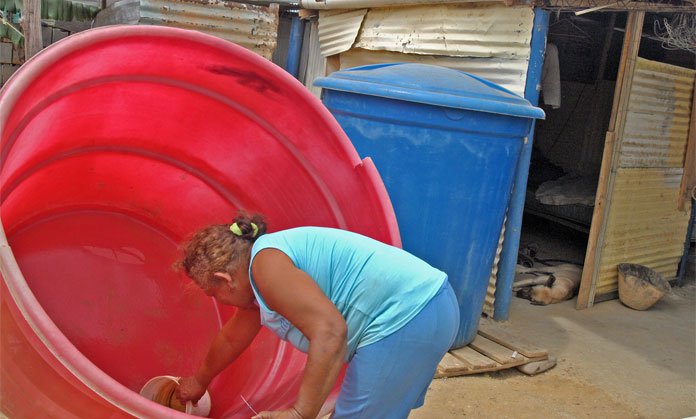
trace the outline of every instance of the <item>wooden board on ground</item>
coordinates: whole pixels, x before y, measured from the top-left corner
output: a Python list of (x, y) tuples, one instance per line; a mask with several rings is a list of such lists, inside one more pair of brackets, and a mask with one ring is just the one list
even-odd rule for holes
[(466, 363), (470, 366), (470, 370), (474, 371), (497, 367), (499, 364), (495, 361), (471, 348), (468, 346), (450, 351), (450, 354), (456, 358)]
[[(476, 337), (468, 346), (450, 351), (444, 356), (437, 369), (435, 378), (459, 376), (502, 370), (548, 359), (548, 351), (528, 343), (501, 329), (491, 326), (480, 328)], [(520, 349), (533, 356), (525, 356)]]
[(548, 356), (548, 351), (530, 343), (493, 324), (485, 324), (481, 323), (478, 330), (478, 335), (482, 336), (504, 346), (529, 358), (535, 358)]
[(507, 364), (515, 362), (517, 355), (516, 351), (510, 349), (484, 337), (478, 334), (473, 341), (468, 345), (473, 349), (482, 354), (487, 356), (492, 359), (501, 364)]

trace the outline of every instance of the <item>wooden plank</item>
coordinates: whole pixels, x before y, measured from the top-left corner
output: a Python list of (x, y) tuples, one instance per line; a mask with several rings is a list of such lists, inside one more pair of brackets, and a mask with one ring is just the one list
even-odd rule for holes
[(687, 211), (687, 202), (689, 202), (696, 187), (696, 79), (694, 83), (694, 88), (692, 92), (692, 102), (690, 123), (684, 162), (684, 170), (679, 194), (678, 207), (679, 211)]
[(457, 358), (450, 353), (446, 353), (440, 362), (438, 366), (438, 371), (448, 376), (457, 375), (461, 375), (465, 373), (473, 371), (472, 365)]
[(25, 60), (27, 60), (40, 51), (41, 51), (43, 39), (42, 40), (41, 19), (41, 0), (24, 0), (22, 14), (22, 25), (24, 37), (25, 51)]
[(622, 140), (634, 71), (640, 43), (645, 12), (629, 12), (616, 85), (611, 117), (606, 138), (595, 203), (582, 276), (576, 304), (576, 309), (584, 309), (592, 306), (595, 298), (596, 286), (608, 216), (610, 210), (616, 169), (619, 161)]
[(478, 371), (498, 367), (500, 364), (484, 355), (467, 346), (450, 351), (450, 354), (464, 364), (468, 366), (467, 370), (474, 371)]
[[(527, 352), (538, 356), (534, 357), (526, 357), (518, 351), (510, 350), (511, 342), (518, 343), (519, 339), (503, 330), (506, 334), (505, 339), (498, 333), (497, 338), (506, 343), (504, 346), (482, 336), (481, 327), (479, 327), (479, 334), (472, 343), (465, 347), (450, 351), (445, 355), (439, 364), (434, 378), (450, 377), (491, 372), (512, 368), (534, 362), (543, 361), (551, 358), (546, 350), (538, 348), (525, 342), (528, 348), (535, 348)], [(500, 332), (493, 327), (488, 327), (485, 333)], [(502, 363), (497, 360), (505, 361)]]
[(477, 335), (473, 342), (471, 342), (469, 346), (475, 350), (485, 355), (499, 363), (504, 365), (513, 363), (517, 361), (517, 355), (514, 351), (499, 344), (480, 335)]
[(497, 326), (490, 324), (479, 324), (478, 334), (509, 349), (529, 358), (538, 358), (548, 356), (548, 351), (530, 343), (521, 338), (513, 335)]

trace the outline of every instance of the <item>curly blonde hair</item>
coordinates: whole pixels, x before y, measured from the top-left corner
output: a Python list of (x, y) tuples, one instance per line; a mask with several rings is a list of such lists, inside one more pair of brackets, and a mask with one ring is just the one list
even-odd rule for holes
[[(214, 272), (225, 272), (232, 275), (248, 261), (250, 254), (249, 250), (257, 238), (266, 232), (266, 224), (264, 218), (258, 214), (249, 216), (244, 213), (239, 213), (234, 219), (232, 224), (219, 224), (211, 225), (200, 230), (182, 245), (183, 258), (175, 265), (181, 269), (195, 282), (203, 288), (208, 287), (218, 280), (214, 276)], [(232, 231), (231, 226), (236, 223), (238, 235)]]

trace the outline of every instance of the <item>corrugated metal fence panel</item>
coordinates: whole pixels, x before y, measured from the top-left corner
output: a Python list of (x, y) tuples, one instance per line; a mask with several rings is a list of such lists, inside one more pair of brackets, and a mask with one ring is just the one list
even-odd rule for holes
[(597, 295), (609, 293), (617, 290), (617, 265), (624, 262), (644, 265), (657, 271), (668, 279), (676, 276), (678, 265), (684, 250), (684, 243), (690, 216), (690, 208), (682, 212), (677, 209), (677, 203), (683, 171), (685, 150), (691, 107), (695, 71), (639, 58), (636, 64), (626, 118), (626, 124), (620, 150), (619, 162), (614, 183), (601, 257), (596, 291)]
[(277, 44), (277, 36), (279, 20), (279, 7), (275, 4), (265, 7), (218, 0), (191, 1), (179, 0), (140, 0), (140, 23), (168, 26), (197, 30), (231, 41), (259, 54), (270, 60)]
[(489, 57), (523, 59), (529, 60), (534, 13), (532, 7), (507, 7), (500, 5), (465, 5), (455, 4), (449, 5), (376, 8), (370, 10), (365, 19), (355, 47), (373, 50), (384, 50), (403, 53), (465, 57)]
[(689, 126), (695, 71), (684, 68), (638, 58), (634, 75), (620, 158), (620, 167), (683, 167), (685, 149)]
[(324, 56), (334, 55), (349, 50), (353, 45), (358, 35), (364, 17), (369, 9), (360, 9), (358, 10), (331, 10), (319, 12), (319, 37), (321, 53)]
[(383, 51), (373, 51), (361, 49), (352, 49), (339, 55), (341, 69), (371, 64), (398, 62), (415, 62), (442, 66), (466, 72), (484, 78), (505, 88), (523, 97), (528, 65), (528, 60), (521, 60), (497, 58), (470, 58), (408, 54)]
[(684, 242), (690, 215), (690, 211), (682, 212), (677, 210), (676, 205), (683, 169), (679, 168), (620, 168), (617, 172), (600, 267), (600, 271), (597, 283), (597, 295), (608, 293), (617, 290), (617, 265), (624, 262), (642, 264), (659, 272), (667, 278), (673, 278), (677, 273), (677, 266), (684, 250)]

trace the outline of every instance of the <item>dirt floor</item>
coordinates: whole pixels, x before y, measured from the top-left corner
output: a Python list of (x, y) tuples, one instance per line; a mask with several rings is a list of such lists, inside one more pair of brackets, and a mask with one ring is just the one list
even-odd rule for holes
[[(696, 415), (696, 286), (692, 272), (684, 287), (676, 288), (648, 311), (634, 311), (616, 300), (599, 303), (587, 310), (575, 310), (575, 299), (560, 304), (545, 306), (532, 306), (528, 301), (513, 297), (508, 321), (497, 324), (510, 332), (546, 349), (558, 359), (557, 367), (531, 378), (514, 369), (499, 372), (433, 380), (423, 407), (412, 412), (410, 419), (462, 417), (485, 418), (666, 418), (684, 418)], [(575, 249), (566, 249), (564, 255), (569, 258), (582, 258), (583, 249), (581, 244)], [(559, 249), (554, 240), (566, 240), (568, 234), (554, 238), (550, 233), (546, 244)], [(541, 239), (528, 235), (523, 240)]]

